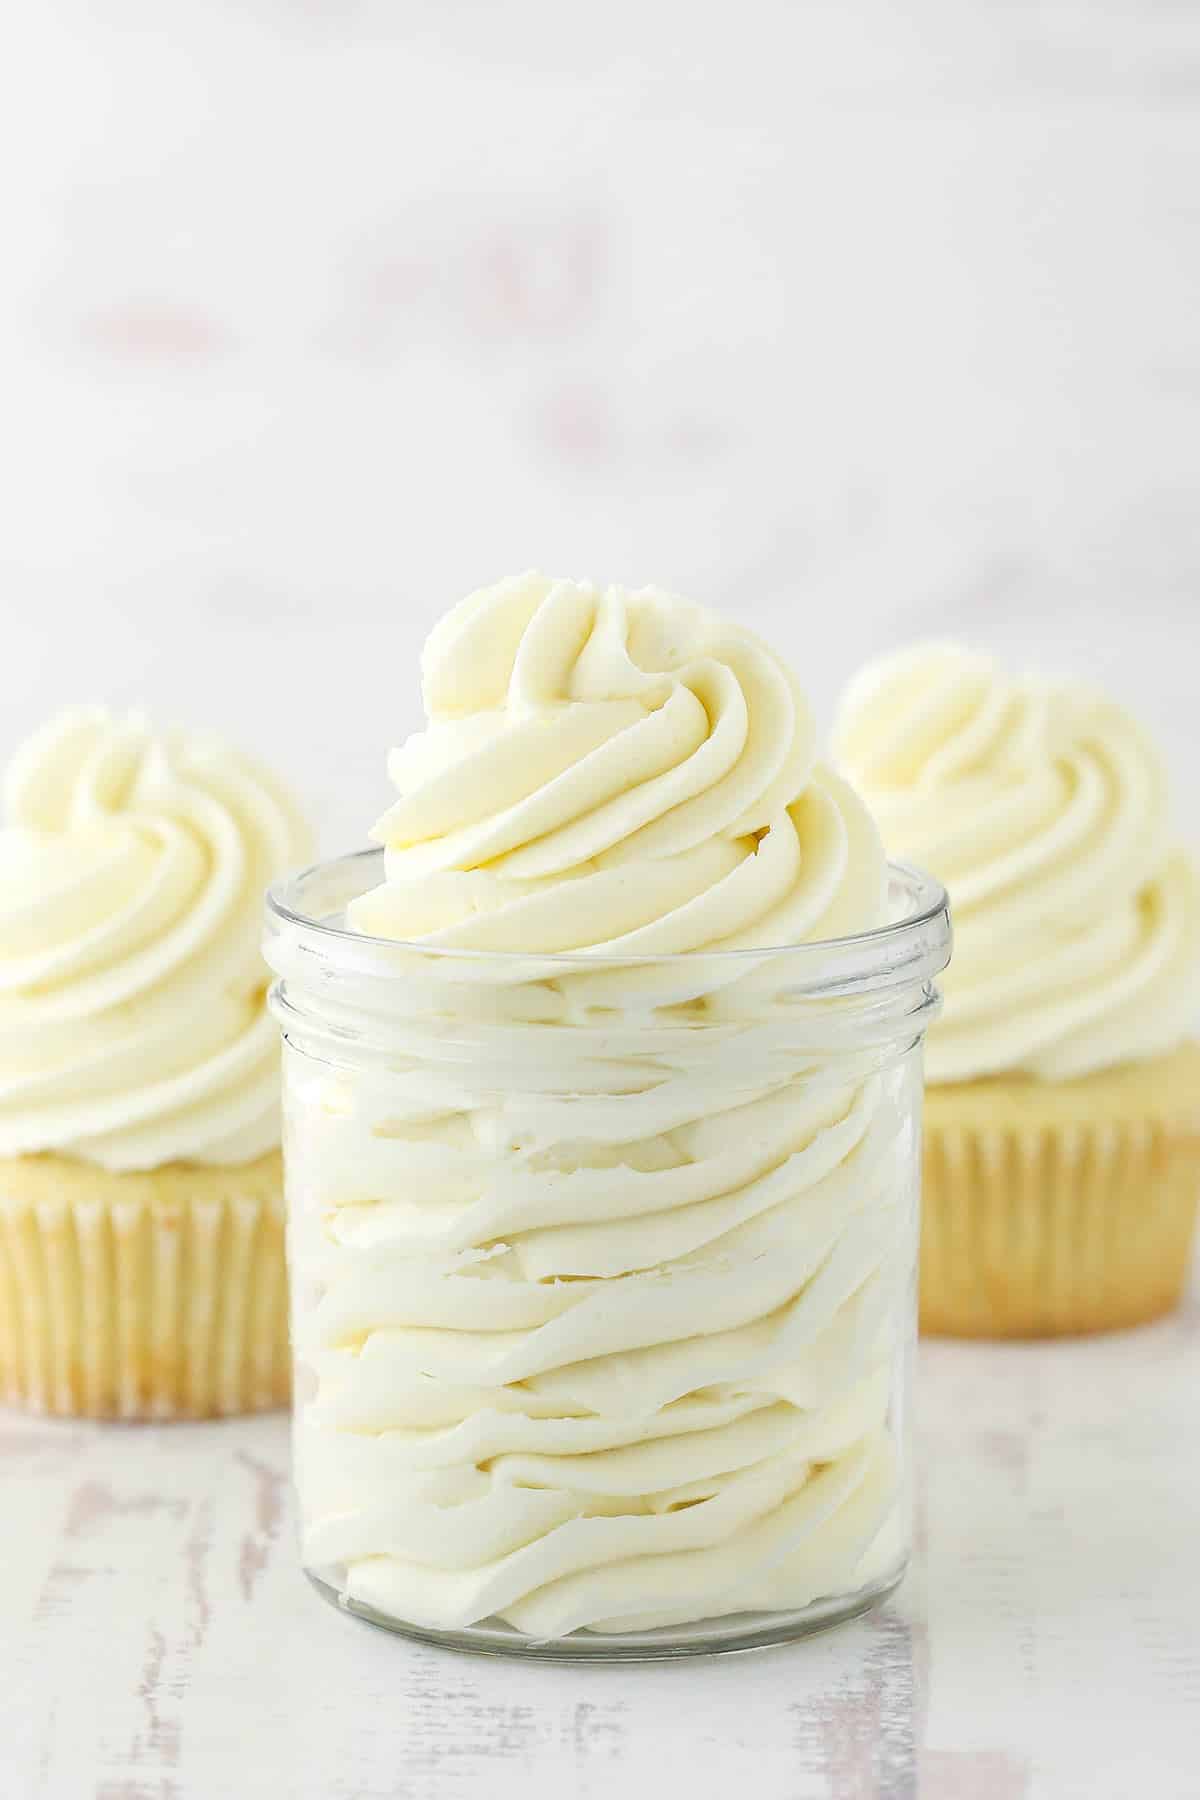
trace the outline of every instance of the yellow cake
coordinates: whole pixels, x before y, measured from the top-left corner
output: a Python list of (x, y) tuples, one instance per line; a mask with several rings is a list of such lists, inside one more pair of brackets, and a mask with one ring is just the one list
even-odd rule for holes
[(289, 1389), (280, 1155), (274, 1150), (245, 1166), (225, 1169), (173, 1163), (151, 1171), (111, 1173), (52, 1153), (0, 1161), (0, 1399), (44, 1412), (118, 1418), (206, 1417), (285, 1405)]
[(1190, 1043), (1161, 1057), (1058, 1083), (1017, 1076), (930, 1087), (925, 1106), (925, 1166), (921, 1258), (921, 1319), (925, 1330), (959, 1336), (1023, 1336), (1086, 1332), (1136, 1324), (1171, 1310), (1181, 1294), (1200, 1193), (1200, 1046)]
[(1134, 1324), (1170, 1310), (1184, 1286), (1200, 1188), (1200, 1049), (1193, 1040), (1200, 1013), (1200, 886), (1195, 863), (1171, 838), (1165, 772), (1151, 742), (1123, 709), (1081, 684), (1008, 675), (987, 657), (936, 644), (904, 652), (866, 669), (846, 691), (835, 732), (835, 752), (875, 813), (890, 853), (919, 862), (946, 882), (952, 905), (956, 950), (944, 982), (945, 1010), (928, 1039), (920, 1317), (924, 1330), (964, 1336), (1020, 1336), (1092, 1331)]
[(277, 1038), (265, 1004), (266, 971), (259, 950), (261, 893), (268, 881), (307, 856), (308, 834), (286, 794), (255, 764), (208, 738), (155, 731), (139, 716), (117, 717), (95, 707), (60, 714), (16, 752), (6, 774), (0, 848), (0, 1399), (46, 1412), (132, 1419), (206, 1416), (280, 1405), (289, 1394)]

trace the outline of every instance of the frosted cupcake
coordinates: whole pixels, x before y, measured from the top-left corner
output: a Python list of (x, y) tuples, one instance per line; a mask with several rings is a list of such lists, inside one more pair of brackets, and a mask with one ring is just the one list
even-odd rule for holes
[(987, 658), (952, 647), (922, 646), (870, 666), (846, 690), (835, 732), (834, 752), (873, 810), (890, 852), (930, 867), (949, 888), (955, 925), (955, 958), (945, 978), (945, 1013), (928, 1038), (921, 1318), (926, 1330), (968, 1336), (1067, 1333), (1134, 1324), (1170, 1309), (1184, 1282), (1200, 1184), (1200, 1048), (1191, 1037), (1200, 1003), (1200, 887), (1194, 862), (1172, 842), (1163, 765), (1141, 728), (1114, 702), (1078, 684), (1008, 675)]
[(93, 708), (69, 711), (51, 721), (18, 751), (8, 769), (0, 844), (0, 1394), (11, 1402), (42, 1411), (128, 1418), (213, 1415), (278, 1405), (288, 1398), (288, 1367), (279, 1144), (278, 1051), (265, 1005), (266, 972), (258, 950), (258, 909), (265, 884), (308, 855), (308, 833), (290, 799), (269, 774), (209, 737), (157, 732), (142, 718)]

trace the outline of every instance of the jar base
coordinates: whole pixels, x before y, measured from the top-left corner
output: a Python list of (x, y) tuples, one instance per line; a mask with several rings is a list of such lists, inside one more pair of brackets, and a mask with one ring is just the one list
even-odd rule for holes
[(691, 1656), (724, 1654), (777, 1647), (823, 1632), (875, 1609), (898, 1587), (907, 1569), (907, 1562), (852, 1594), (832, 1596), (795, 1611), (743, 1613), (724, 1618), (630, 1633), (594, 1633), (583, 1630), (559, 1639), (535, 1639), (498, 1620), (459, 1630), (429, 1629), (396, 1619), (353, 1599), (310, 1570), (304, 1571), (317, 1592), (338, 1610), (395, 1635), (461, 1652), (563, 1663), (582, 1661), (652, 1662)]

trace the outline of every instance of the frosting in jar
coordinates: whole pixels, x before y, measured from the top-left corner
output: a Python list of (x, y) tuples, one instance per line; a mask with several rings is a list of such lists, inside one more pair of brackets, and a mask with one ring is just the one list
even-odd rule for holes
[(1171, 1050), (1191, 1029), (1200, 995), (1200, 885), (1195, 864), (1170, 838), (1165, 768), (1142, 728), (1114, 702), (1082, 684), (1009, 674), (990, 658), (953, 646), (922, 645), (872, 664), (847, 688), (834, 732), (834, 755), (872, 807), (889, 852), (932, 869), (949, 890), (955, 925), (955, 959), (945, 979), (946, 1011), (931, 1032), (925, 1060), (930, 1081), (949, 1082), (1013, 1071), (1061, 1080)]
[(156, 731), (141, 717), (91, 708), (68, 711), (52, 719), (14, 754), (4, 781), (5, 822), (0, 834), (0, 1157), (55, 1150), (120, 1172), (176, 1161), (234, 1165), (255, 1159), (279, 1143), (278, 1052), (267, 1009), (258, 924), (262, 887), (309, 854), (308, 833), (288, 796), (267, 772), (208, 737)]
[(423, 690), (430, 726), (391, 755), (388, 771), (403, 793), (372, 834), (386, 845), (387, 882), (352, 905), (348, 921), (360, 931), (449, 949), (644, 956), (789, 944), (866, 930), (884, 918), (884, 859), (873, 823), (847, 784), (817, 765), (810, 711), (788, 669), (748, 632), (655, 588), (633, 593), (525, 575), (468, 597), (430, 635), (423, 658)]
[[(403, 979), (363, 1000), (373, 1054), (304, 1056), (302, 1028), (288, 1052), (285, 1083), (295, 1341), (300, 1368), (296, 1468), (306, 1562), (357, 1602), (425, 1628), (458, 1629), (498, 1617), (532, 1637), (645, 1629), (760, 1609), (790, 1611), (894, 1573), (906, 1550), (906, 1488), (893, 1417), (895, 1359), (912, 1321), (916, 1069), (902, 1041), (865, 1049), (851, 1000), (788, 1005), (785, 946), (867, 930), (885, 921), (886, 870), (878, 833), (852, 790), (814, 761), (812, 721), (790, 673), (751, 634), (655, 589), (631, 594), (526, 575), (470, 597), (431, 634), (422, 666), (429, 725), (390, 759), (401, 797), (379, 823), (387, 878), (347, 907), (347, 924), (393, 945)], [(304, 974), (279, 945), (270, 953), (289, 990)]]

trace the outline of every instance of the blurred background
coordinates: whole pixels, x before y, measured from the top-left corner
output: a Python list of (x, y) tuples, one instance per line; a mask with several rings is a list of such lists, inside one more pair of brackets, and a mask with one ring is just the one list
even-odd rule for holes
[(357, 843), (386, 797), (384, 751), (416, 723), (418, 646), (432, 620), (468, 588), (524, 568), (673, 587), (741, 615), (789, 649), (827, 719), (836, 688), (859, 659), (912, 636), (949, 633), (1101, 678), (1156, 721), (1179, 778), (1180, 816), (1200, 831), (1200, 5), (1160, 0), (843, 0), (574, 6), (548, 0), (51, 0), (8, 16), (0, 125), (7, 191), (0, 344), (3, 409), (3, 752), (63, 700), (101, 698), (221, 730), (288, 764), (318, 813), (327, 850)]

